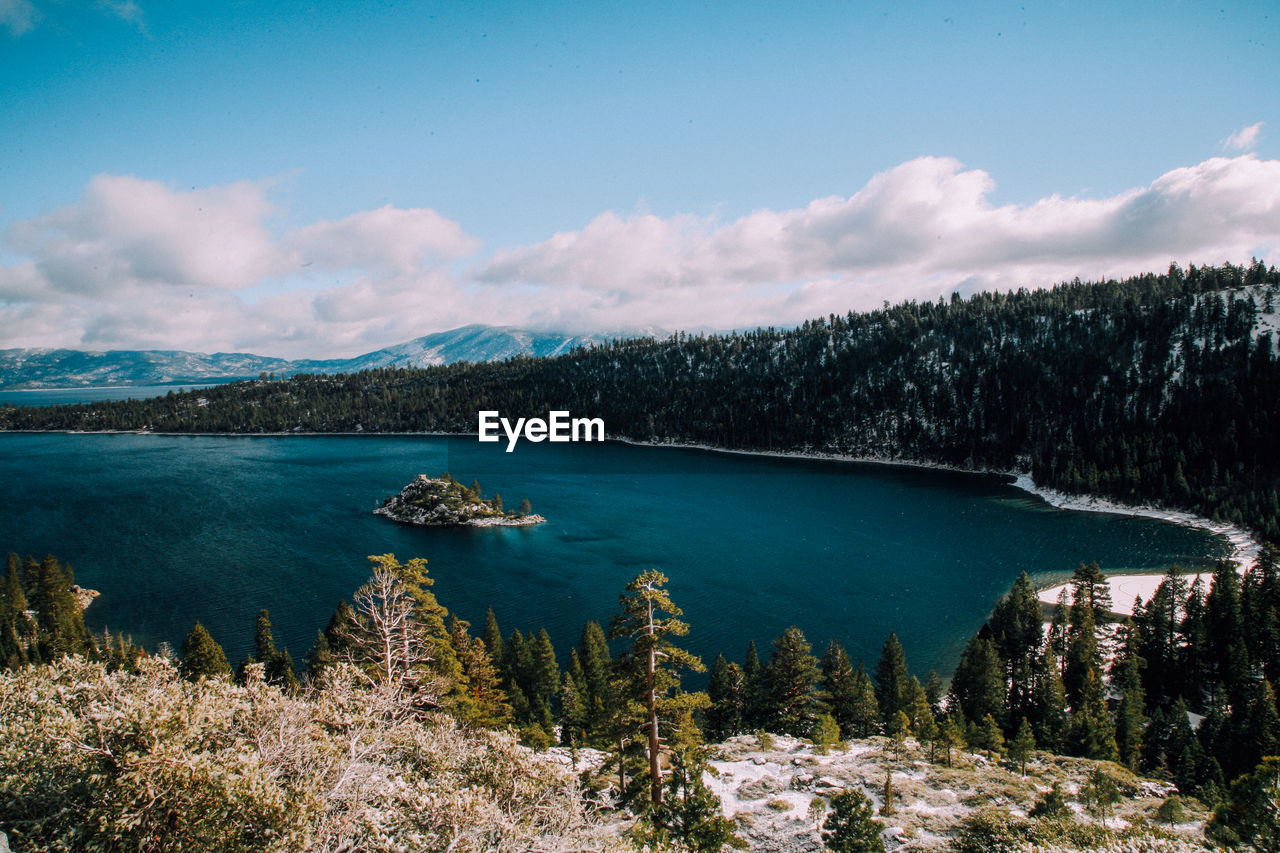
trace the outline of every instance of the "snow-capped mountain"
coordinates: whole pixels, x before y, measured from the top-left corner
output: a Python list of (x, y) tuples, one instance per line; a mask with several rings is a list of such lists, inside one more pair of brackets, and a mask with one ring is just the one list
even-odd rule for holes
[(203, 353), (151, 350), (82, 351), (66, 349), (0, 349), (0, 389), (65, 388), (114, 385), (162, 385), (257, 377), (263, 373), (285, 375), (300, 373), (342, 373), (391, 366), (421, 367), (464, 361), (501, 360), (519, 355), (555, 356), (579, 347), (592, 346), (618, 338), (666, 335), (665, 331), (647, 328), (588, 335), (578, 335), (475, 324), (422, 337), (348, 359), (312, 360), (290, 360), (245, 353)]

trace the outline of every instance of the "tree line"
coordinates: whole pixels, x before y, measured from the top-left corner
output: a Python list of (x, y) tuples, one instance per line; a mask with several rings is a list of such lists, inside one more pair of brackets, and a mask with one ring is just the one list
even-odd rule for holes
[(701, 443), (734, 449), (808, 451), (925, 460), (970, 468), (1030, 470), (1040, 485), (1131, 501), (1151, 501), (1250, 526), (1266, 538), (1280, 539), (1280, 446), (1270, 439), (1280, 430), (1280, 366), (1271, 333), (1280, 273), (1256, 260), (1246, 266), (1170, 268), (1167, 273), (929, 302), (908, 302), (874, 311), (816, 318), (794, 329), (617, 341), (552, 358), (514, 358), (507, 361), (242, 382), (148, 400), (37, 408), (0, 407), (0, 429), (147, 430), (170, 432), (474, 432), (479, 409), (532, 417), (561, 409), (603, 418), (613, 436), (637, 440)]

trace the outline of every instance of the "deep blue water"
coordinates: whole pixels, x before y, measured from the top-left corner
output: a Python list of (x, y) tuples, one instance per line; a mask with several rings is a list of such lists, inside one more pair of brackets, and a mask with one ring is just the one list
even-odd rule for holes
[(55, 405), (74, 404), (111, 400), (143, 399), (164, 396), (171, 391), (175, 392), (212, 387), (212, 383), (176, 385), (116, 386), (102, 387), (33, 389), (29, 390), (0, 390), (0, 404), (6, 403), (13, 406), (25, 406), (42, 407)]
[[(249, 650), (257, 609), (270, 608), (278, 639), (301, 659), (337, 603), (367, 578), (367, 554), (427, 557), (439, 601), (480, 628), (486, 605), (492, 605), (505, 632), (547, 627), (563, 656), (589, 618), (607, 622), (628, 579), (654, 565), (670, 577), (670, 591), (692, 628), (687, 645), (709, 662), (718, 650), (739, 661), (752, 638), (766, 657), (769, 641), (793, 623), (803, 628), (818, 653), (835, 636), (871, 666), (891, 629), (903, 639), (913, 671), (950, 671), (964, 642), (1022, 569), (1041, 582), (1065, 576), (1081, 561), (1097, 560), (1106, 569), (1160, 569), (1169, 563), (1204, 566), (1222, 545), (1207, 533), (1150, 519), (1057, 510), (995, 477), (863, 464), (795, 460), (615, 444), (522, 444), (511, 454), (473, 439), (426, 437), (193, 437), (141, 435), (0, 435), (0, 549), (39, 556), (52, 552), (73, 565), (79, 582), (103, 593), (86, 614), (92, 628), (126, 632), (149, 646), (165, 640), (176, 647), (197, 618), (207, 626), (235, 661)], [(419, 474), (447, 470), (469, 485), (474, 477), (513, 507), (526, 496), (549, 523), (531, 528), (425, 529), (403, 526), (371, 515), (372, 507)]]

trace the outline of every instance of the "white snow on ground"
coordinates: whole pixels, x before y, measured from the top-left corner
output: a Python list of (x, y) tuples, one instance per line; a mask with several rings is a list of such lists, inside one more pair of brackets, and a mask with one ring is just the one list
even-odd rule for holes
[[(832, 797), (844, 790), (859, 790), (868, 796), (882, 826), (888, 853), (946, 851), (963, 822), (981, 808), (1005, 809), (1012, 815), (1024, 816), (1053, 783), (1072, 799), (1096, 764), (1084, 760), (1039, 754), (1028, 766), (1029, 776), (1023, 777), (1010, 767), (979, 754), (956, 752), (954, 768), (928, 761), (928, 749), (910, 738), (900, 745), (884, 737), (855, 741), (822, 754), (806, 741), (775, 735), (766, 749), (755, 736), (741, 735), (712, 747), (704, 782), (720, 800), (723, 814), (735, 822), (735, 830), (755, 853), (816, 853), (822, 849), (821, 826)], [(1156, 806), (1175, 789), (1166, 783), (1129, 777), (1124, 783), (1125, 772), (1110, 765), (1126, 787), (1126, 799), (1108, 821), (1113, 829), (1140, 817), (1149, 821)], [(896, 807), (892, 815), (879, 815), (886, 773), (891, 773)], [(1071, 806), (1082, 823), (1097, 823), (1074, 801)], [(1188, 844), (1200, 839), (1198, 824), (1187, 828)]]

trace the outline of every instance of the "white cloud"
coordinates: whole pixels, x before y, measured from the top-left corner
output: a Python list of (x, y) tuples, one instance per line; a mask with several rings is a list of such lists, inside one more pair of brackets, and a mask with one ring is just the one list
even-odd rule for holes
[(97, 176), (73, 204), (10, 227), (6, 239), (17, 260), (0, 268), (0, 346), (235, 350), (290, 357), (349, 356), (470, 322), (591, 330), (646, 325), (690, 329), (793, 324), (808, 318), (880, 306), (881, 300), (932, 299), (957, 291), (1047, 286), (1060, 281), (1164, 270), (1169, 264), (1246, 262), (1253, 254), (1273, 263), (1280, 248), (1280, 161), (1248, 155), (1213, 159), (1161, 175), (1148, 185), (1103, 198), (1048, 197), (1025, 205), (992, 205), (993, 177), (947, 158), (919, 158), (877, 175), (852, 196), (832, 196), (789, 210), (760, 210), (726, 223), (711, 217), (603, 213), (578, 230), (479, 256), (480, 243), (457, 223), (429, 208), (383, 208), (287, 229), (269, 181), (182, 190), (130, 176)]
[[(623, 305), (638, 321), (678, 326), (797, 322), (805, 317), (878, 305), (882, 299), (933, 298), (958, 288), (1043, 286), (1064, 280), (1165, 269), (1171, 259), (1200, 263), (1244, 260), (1280, 245), (1280, 161), (1261, 161), (1252, 156), (1217, 158), (1163, 175), (1149, 186), (1101, 199), (1049, 197), (1026, 206), (992, 206), (987, 199), (995, 183), (983, 170), (964, 170), (954, 159), (928, 157), (910, 161), (874, 177), (853, 196), (818, 199), (801, 209), (756, 212), (726, 224), (710, 218), (601, 215), (579, 231), (557, 234), (543, 243), (499, 251), (476, 272), (481, 281), (541, 286), (549, 294), (562, 290), (610, 294), (606, 304)], [(723, 319), (708, 311), (673, 317), (675, 306), (695, 306), (703, 293), (715, 304), (722, 292), (752, 296), (728, 308)]]
[(40, 18), (40, 14), (30, 0), (0, 0), (0, 25), (9, 31), (10, 35), (16, 37), (24, 34), (32, 29)]
[(1261, 129), (1266, 122), (1258, 122), (1252, 125), (1247, 126), (1233, 133), (1221, 142), (1221, 146), (1224, 151), (1250, 151), (1255, 147), (1260, 136)]
[(355, 269), (373, 267), (384, 267), (401, 271), (412, 270), (425, 260), (453, 260), (471, 255), (480, 248), (480, 242), (465, 233), (458, 224), (429, 209), (402, 210), (386, 206), (380, 209), (354, 214), (339, 221), (318, 223), (304, 228), (292, 235), (290, 241), (303, 263), (317, 263), (333, 269)]
[(418, 336), (466, 315), (460, 287), (447, 265), (476, 251), (480, 244), (456, 223), (429, 209), (404, 210), (388, 207), (291, 230), (272, 229), (281, 213), (269, 198), (270, 182), (245, 182), (183, 191), (132, 176), (95, 175), (78, 201), (43, 216), (16, 223), (7, 231), (7, 243), (22, 259), (0, 269), (0, 346), (63, 346), (87, 348), (171, 348), (207, 351), (244, 350), (294, 357), (352, 354)]
[(189, 191), (175, 191), (160, 183), (129, 176), (95, 175), (78, 202), (36, 219), (19, 223), (10, 230), (9, 242), (20, 251), (33, 256), (52, 288), (68, 293), (118, 293), (121, 288), (172, 287), (192, 290), (239, 289), (281, 269), (284, 260), (263, 221), (273, 210), (262, 183), (246, 182)]
[[(21, 36), (32, 29), (46, 17), (31, 0), (0, 0), (0, 26), (8, 30), (11, 36)], [(95, 0), (91, 8), (134, 25), (142, 34), (147, 35), (144, 11), (135, 0)], [(65, 9), (60, 8), (66, 3), (57, 2), (42, 4), (56, 23), (59, 13), (65, 13)]]

